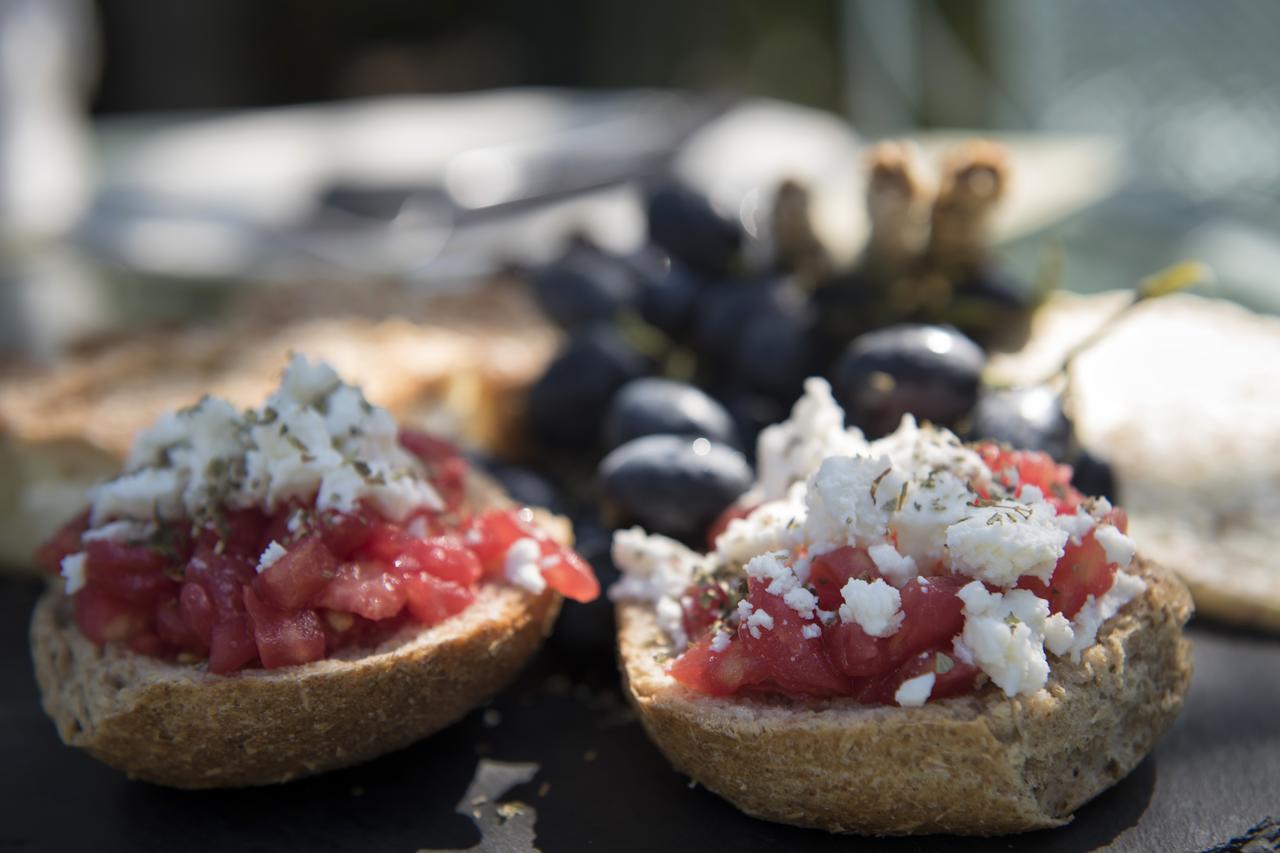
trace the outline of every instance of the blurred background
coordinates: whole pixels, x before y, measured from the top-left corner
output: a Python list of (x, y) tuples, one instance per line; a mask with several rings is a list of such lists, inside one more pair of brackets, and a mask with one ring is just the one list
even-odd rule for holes
[(840, 188), (819, 199), (819, 229), (839, 259), (855, 256), (862, 240), (859, 155), (864, 141), (958, 129), (992, 133), (1039, 156), (1029, 174), (1035, 196), (996, 231), (1002, 260), (1023, 279), (1034, 278), (1048, 245), (1062, 249), (1064, 286), (1082, 291), (1118, 287), (1182, 257), (1199, 257), (1218, 271), (1218, 293), (1270, 312), (1280, 308), (1271, 273), (1280, 263), (1273, 227), (1280, 216), (1280, 61), (1273, 47), (1280, 8), (1256, 3), (950, 0), (653, 3), (371, 2), (206, 0), (163, 5), (135, 0), (0, 0), (0, 312), (0, 352), (43, 358), (103, 333), (225, 311), (224, 293), (248, 282), (393, 279), (440, 286), (548, 255), (578, 229), (619, 250), (640, 241), (640, 214), (615, 191), (638, 177), (671, 170), (704, 189), (723, 208), (747, 210), (746, 198), (786, 173), (807, 168)]

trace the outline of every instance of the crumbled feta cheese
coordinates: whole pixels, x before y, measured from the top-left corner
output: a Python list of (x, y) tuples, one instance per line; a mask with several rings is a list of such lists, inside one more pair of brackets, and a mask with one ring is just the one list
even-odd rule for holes
[(129, 520), (122, 520), (107, 523), (99, 527), (87, 529), (81, 536), (82, 542), (99, 541), (106, 541), (121, 544), (142, 542), (148, 539), (156, 533), (157, 528), (154, 523)]
[(395, 420), (386, 410), (369, 405), (359, 390), (343, 383), (329, 366), (297, 356), (289, 363), (278, 388), (261, 408), (242, 414), (225, 401), (208, 397), (193, 406), (165, 416), (136, 440), (123, 475), (96, 488), (92, 494), (91, 522), (95, 528), (110, 520), (170, 520), (197, 518), (215, 506), (260, 507), (269, 511), (289, 499), (314, 500), (320, 509), (352, 510), (360, 499), (368, 499), (387, 516), (398, 521), (417, 508), (443, 509), (443, 503), (425, 477), (420, 463), (398, 444)]
[(886, 637), (896, 633), (905, 618), (900, 608), (901, 602), (900, 592), (882, 579), (877, 579), (870, 584), (861, 579), (850, 579), (841, 590), (844, 603), (839, 608), (840, 619), (846, 623), (855, 622), (871, 637)]
[(822, 635), (822, 629), (820, 625), (815, 623), (804, 624), (801, 630), (802, 636), (808, 639), (816, 639)]
[(91, 525), (96, 526), (111, 519), (127, 519), (146, 520), (154, 518), (169, 519), (178, 517), (181, 512), (181, 497), (183, 486), (177, 471), (164, 469), (147, 468), (132, 472), (128, 472), (91, 490), (92, 509), (91, 514)]
[(784, 594), (783, 599), (788, 606), (802, 617), (808, 619), (813, 617), (817, 608), (818, 600), (815, 594), (803, 587), (797, 587)]
[(904, 681), (895, 693), (894, 700), (900, 707), (922, 707), (931, 695), (936, 679), (935, 673), (930, 672)]
[(729, 647), (731, 639), (731, 634), (727, 631), (723, 629), (719, 629), (713, 637), (709, 647), (712, 652), (718, 654), (723, 652)]
[(1074, 639), (1069, 648), (1073, 660), (1079, 660), (1081, 653), (1094, 644), (1100, 627), (1130, 601), (1142, 593), (1147, 587), (1142, 578), (1122, 571), (1118, 571), (1111, 587), (1101, 598), (1089, 596), (1073, 621)]
[(1067, 533), (1072, 544), (1080, 545), (1083, 539), (1096, 526), (1096, 519), (1086, 510), (1084, 506), (1080, 506), (1075, 513), (1058, 515), (1055, 522)]
[(900, 587), (906, 584), (909, 580), (918, 576), (918, 570), (914, 560), (899, 553), (892, 543), (886, 542), (871, 546), (868, 550), (868, 554), (878, 569), (893, 585)]
[(771, 630), (774, 626), (773, 616), (763, 609), (756, 609), (751, 613), (746, 622), (747, 627), (749, 632), (753, 638), (759, 639), (761, 635), (761, 630)]
[(802, 585), (802, 581), (792, 568), (779, 559), (785, 554), (760, 554), (750, 560), (744, 568), (746, 575), (765, 584), (765, 592), (782, 598), (784, 602), (804, 618), (812, 618), (817, 605), (817, 597)]
[(1047, 582), (1064, 550), (1068, 535), (1056, 522), (1056, 510), (1043, 500), (1039, 489), (1024, 486), (1022, 493), (1026, 502), (1004, 502), (972, 508), (969, 516), (947, 528), (946, 543), (953, 570), (1001, 587), (1013, 586), (1021, 576), (1030, 575)]
[(844, 411), (833, 399), (830, 386), (825, 380), (816, 377), (805, 380), (803, 395), (795, 404), (788, 420), (765, 428), (758, 439), (757, 452), (759, 474), (758, 485), (763, 500), (775, 500), (785, 495), (792, 484), (803, 480), (818, 467), (824, 458), (835, 456), (849, 456), (867, 452), (867, 443), (857, 428), (844, 428)]
[(837, 545), (879, 542), (886, 537), (890, 513), (886, 506), (896, 500), (905, 481), (893, 468), (887, 457), (828, 457), (809, 478), (806, 499), (808, 511), (805, 527), (805, 538), (811, 542)]
[(655, 606), (655, 615), (658, 628), (670, 637), (677, 648), (682, 649), (687, 645), (688, 638), (684, 629), (683, 609), (677, 600), (667, 597), (659, 600)]
[(272, 540), (266, 547), (260, 556), (256, 569), (257, 573), (261, 573), (274, 564), (280, 559), (286, 555), (287, 551), (279, 542)]
[(909, 485), (906, 497), (892, 519), (892, 527), (896, 535), (897, 549), (901, 554), (914, 560), (918, 566), (931, 565), (945, 558), (945, 535), (948, 527), (966, 517), (972, 509), (970, 505), (975, 496), (967, 481), (949, 471), (941, 470), (914, 481)]
[(86, 585), (86, 553), (78, 552), (64, 557), (60, 564), (60, 574), (65, 580), (65, 592), (69, 595), (76, 593)]
[(984, 482), (990, 480), (990, 473), (979, 454), (966, 446), (949, 430), (931, 425), (919, 426), (912, 415), (904, 414), (896, 430), (870, 444), (867, 454), (888, 456), (911, 479), (924, 479), (932, 472), (951, 471), (963, 479)]
[(1136, 553), (1136, 546), (1133, 540), (1117, 528), (1109, 524), (1105, 524), (1098, 527), (1095, 533), (1095, 539), (1103, 548), (1108, 562), (1116, 564), (1119, 569), (1128, 568)]
[(1071, 649), (1075, 639), (1075, 633), (1072, 623), (1061, 613), (1054, 613), (1045, 620), (1043, 629), (1045, 646), (1049, 651), (1058, 656), (1065, 654)]
[[(976, 579), (957, 593), (964, 603), (965, 625), (961, 636), (965, 649), (975, 663), (1009, 696), (1033, 694), (1043, 687), (1048, 677), (1049, 667), (1045, 655), (1046, 624), (1050, 617), (1048, 603), (1028, 590), (1014, 589), (1001, 593), (991, 593)], [(1057, 645), (1062, 625), (1056, 621), (1051, 628)], [(956, 654), (963, 659), (957, 642)]]
[(715, 542), (716, 551), (730, 564), (744, 564), (757, 555), (772, 551), (789, 550), (802, 540), (806, 511), (804, 501), (804, 482), (794, 484), (783, 499), (766, 502), (741, 519), (733, 519)]
[(639, 526), (614, 532), (611, 548), (612, 560), (623, 576), (609, 589), (609, 598), (614, 601), (633, 600), (656, 602), (664, 597), (678, 598), (692, 584), (695, 573), (705, 558), (677, 541), (664, 536), (646, 534)]
[(504, 575), (508, 582), (535, 594), (539, 594), (545, 590), (546, 583), (538, 562), (541, 555), (541, 549), (537, 541), (526, 537), (515, 541), (508, 549), (504, 561)]

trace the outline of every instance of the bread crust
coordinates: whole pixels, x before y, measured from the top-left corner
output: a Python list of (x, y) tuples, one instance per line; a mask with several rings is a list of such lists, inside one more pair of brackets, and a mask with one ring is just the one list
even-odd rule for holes
[[(408, 627), (375, 649), (346, 649), (323, 661), (273, 670), (245, 670), (227, 675), (209, 674), (203, 665), (180, 664), (140, 655), (111, 644), (100, 648), (83, 636), (75, 624), (71, 597), (52, 587), (36, 604), (30, 630), (32, 657), (43, 704), (65, 744), (78, 747), (137, 779), (180, 788), (242, 787), (283, 782), (358, 763), (411, 744), (453, 723), (506, 685), (537, 651), (557, 617), (562, 597), (548, 589), (538, 596), (506, 585), (484, 584), (467, 610), (431, 628)], [(468, 480), (468, 499), (473, 506), (501, 506), (509, 504), (493, 481), (473, 471)], [(541, 512), (538, 524), (567, 545), (572, 538), (567, 521)]]
[(1180, 631), (1193, 610), (1187, 589), (1171, 573), (1140, 559), (1133, 568), (1147, 581), (1147, 590), (1103, 626), (1096, 643), (1077, 662), (1054, 658), (1047, 688), (1032, 696), (1010, 699), (990, 683), (974, 695), (932, 702), (920, 708), (863, 707), (849, 700), (801, 701), (704, 696), (675, 683), (655, 657), (672, 650), (648, 606), (628, 601), (618, 605), (621, 665), (630, 698), (651, 738), (677, 768), (752, 816), (837, 832), (877, 835), (945, 833), (995, 835), (1057, 826), (1070, 821), (1074, 810), (1128, 774), (1149, 751), (1180, 710), (1191, 676), (1190, 645)]
[(68, 597), (53, 589), (44, 595), (35, 609), (31, 629), (32, 654), (44, 709), (53, 719), (62, 740), (127, 773), (132, 778), (182, 788), (239, 787), (283, 782), (368, 760), (421, 739), (453, 723), (505, 685), (538, 649), (558, 613), (559, 597), (549, 592), (536, 597), (511, 587), (485, 586), (467, 611), (432, 628), (410, 632), (361, 657), (344, 656), (279, 670), (249, 670), (229, 675), (211, 675), (202, 667), (169, 663), (110, 646), (99, 649), (76, 629)]

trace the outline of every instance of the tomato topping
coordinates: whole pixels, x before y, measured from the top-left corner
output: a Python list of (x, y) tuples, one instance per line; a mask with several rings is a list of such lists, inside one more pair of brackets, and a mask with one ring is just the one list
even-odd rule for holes
[(711, 650), (712, 637), (705, 636), (692, 645), (671, 664), (669, 672), (677, 681), (700, 692), (715, 696), (731, 695), (742, 689), (744, 685), (761, 683), (764, 676), (764, 665), (762, 660), (752, 655), (742, 643), (732, 642), (722, 653)]
[(242, 613), (237, 613), (223, 618), (212, 628), (208, 667), (210, 673), (219, 674), (229, 673), (249, 664), (258, 656), (258, 648), (253, 631), (253, 627), (248, 616)]
[(388, 565), (376, 559), (367, 559), (342, 564), (314, 602), (317, 606), (340, 612), (355, 614), (374, 621), (390, 618), (398, 614), (404, 607), (406, 599), (402, 573), (391, 571)]
[(165, 573), (171, 562), (159, 551), (149, 547), (124, 545), (104, 540), (93, 540), (85, 545), (87, 579), (100, 589), (121, 600), (146, 605), (174, 595), (178, 587), (177, 582)]
[[(305, 663), (350, 645), (378, 643), (409, 622), (433, 626), (471, 605), (483, 577), (503, 578), (507, 549), (525, 537), (538, 543), (541, 573), (550, 587), (575, 600), (588, 601), (600, 594), (591, 566), (536, 525), (530, 510), (491, 510), (473, 518), (424, 508), (395, 523), (364, 503), (345, 513), (294, 499), (266, 513), (256, 509), (223, 509), (194, 528), (187, 519), (165, 525), (145, 544), (82, 539), (90, 518), (87, 513), (71, 521), (41, 549), (38, 558), (47, 571), (58, 572), (65, 556), (84, 552), (86, 585), (76, 595), (77, 620), (85, 636), (98, 643), (119, 642), (140, 653), (164, 657), (207, 656), (209, 672), (228, 673), (256, 662), (267, 668)], [(419, 433), (404, 433), (405, 446), (431, 469), (432, 482), (455, 510), (460, 507), (467, 467), (453, 446)], [(257, 567), (270, 544), (284, 550), (259, 573)]]
[(871, 582), (880, 577), (878, 570), (865, 549), (848, 546), (844, 546), (812, 558), (809, 579), (819, 600), (819, 606), (824, 610), (836, 610), (843, 601), (841, 591), (850, 579), (858, 578)]
[(953, 638), (961, 633), (964, 627), (963, 602), (956, 593), (972, 579), (953, 576), (936, 576), (925, 579), (912, 579), (899, 590), (904, 621), (897, 631), (887, 639), (886, 652), (889, 658), (895, 662), (902, 661), (914, 654), (932, 648), (949, 647)]
[(62, 560), (66, 557), (82, 550), (81, 537), (89, 525), (89, 511), (86, 510), (65, 524), (46, 542), (37, 549), (34, 556), (35, 564), (44, 571), (54, 574), (60, 574)]
[(541, 554), (542, 575), (550, 587), (570, 599), (585, 603), (599, 597), (599, 584), (589, 564), (571, 549), (559, 544), (547, 533), (533, 523), (533, 516), (531, 510), (523, 509), (518, 511), (489, 510), (473, 518), (464, 539), (479, 559), (484, 575), (500, 577), (504, 571), (506, 554), (512, 544), (521, 539), (530, 538), (538, 543)]
[(547, 537), (540, 542), (543, 557), (540, 562), (543, 576), (549, 586), (569, 599), (585, 604), (596, 599), (600, 593), (599, 583), (590, 565), (573, 550), (560, 545)]
[(1058, 513), (1073, 513), (1085, 497), (1071, 485), (1073, 471), (1071, 466), (1056, 463), (1048, 454), (1037, 451), (1015, 450), (988, 442), (974, 446), (998, 482), (1016, 492), (1022, 485), (1031, 485), (1039, 488), (1049, 503), (1053, 505)]
[(399, 443), (422, 462), (428, 468), (429, 478), (444, 502), (447, 509), (456, 509), (465, 501), (467, 465), (456, 446), (449, 442), (420, 431), (405, 429), (399, 432)]
[(338, 561), (328, 549), (319, 535), (312, 535), (290, 545), (281, 556), (259, 574), (254, 581), (254, 589), (264, 602), (274, 607), (285, 610), (296, 610), (307, 606), (321, 593), (337, 571)]
[(947, 649), (922, 652), (881, 677), (869, 680), (858, 693), (859, 701), (870, 704), (890, 704), (894, 702), (897, 691), (905, 681), (932, 672), (936, 677), (928, 699), (935, 700), (972, 692), (981, 672), (976, 666), (962, 662)]
[(289, 611), (278, 609), (260, 600), (252, 588), (246, 588), (243, 593), (259, 658), (265, 668), (274, 668), (311, 662), (323, 658), (325, 651), (325, 637), (317, 613), (313, 610)]
[(1104, 548), (1097, 542), (1094, 531), (1090, 531), (1078, 545), (1068, 540), (1064, 552), (1047, 584), (1034, 577), (1023, 577), (1018, 584), (1019, 588), (1029, 589), (1037, 595), (1049, 601), (1051, 612), (1059, 612), (1068, 618), (1073, 618), (1085, 604), (1089, 596), (1102, 596), (1110, 589), (1115, 579), (1116, 566), (1107, 561)]
[(425, 571), (404, 573), (402, 580), (407, 600), (408, 609), (415, 619), (428, 626), (436, 624), (464, 610), (474, 599), (473, 593), (467, 588), (443, 579), (438, 578)]
[(718, 585), (701, 586), (691, 584), (682, 596), (683, 626), (688, 637), (696, 637), (712, 625), (721, 617), (728, 599), (728, 594), (725, 589)]
[(75, 602), (75, 618), (80, 631), (93, 642), (102, 644), (113, 641), (124, 641), (150, 630), (154, 620), (154, 609), (146, 603), (133, 602), (115, 597), (107, 590), (94, 585), (88, 585), (77, 594)]

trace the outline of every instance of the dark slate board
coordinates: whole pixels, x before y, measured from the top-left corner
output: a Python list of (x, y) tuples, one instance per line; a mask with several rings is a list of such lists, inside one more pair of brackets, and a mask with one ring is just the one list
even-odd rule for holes
[(0, 586), (0, 815), (0, 851), (93, 849), (168, 850), (418, 850), (422, 848), (469, 848), (481, 840), (475, 824), (455, 811), (481, 759), (539, 763), (538, 774), (500, 799), (524, 801), (536, 808), (537, 845), (544, 850), (900, 850), (1199, 850), (1225, 843), (1280, 812), (1280, 639), (1203, 624), (1192, 625), (1197, 670), (1185, 711), (1157, 748), (1128, 778), (1079, 811), (1075, 822), (1062, 829), (996, 839), (849, 839), (750, 819), (673, 771), (650, 743), (621, 700), (609, 636), (611, 616), (605, 603), (568, 609), (556, 635), (521, 679), (492, 703), (454, 727), (414, 747), (366, 765), (279, 787), (221, 792), (178, 792), (133, 782), (75, 750), (63, 747), (38, 705), (27, 648), (27, 618), (39, 587), (6, 580)]

